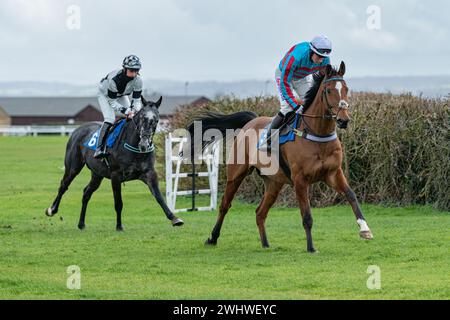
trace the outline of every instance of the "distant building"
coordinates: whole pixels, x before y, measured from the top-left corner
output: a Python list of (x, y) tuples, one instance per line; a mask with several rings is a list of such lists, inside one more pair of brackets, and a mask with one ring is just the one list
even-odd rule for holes
[(34, 98), (30, 97), (14, 97), (12, 98), (0, 98), (0, 123), (6, 121), (2, 119), (2, 114), (6, 114), (9, 118), (9, 125), (42, 125), (65, 124), (78, 124), (91, 121), (102, 121), (102, 114), (98, 107), (97, 98), (78, 98), (64, 97), (52, 98), (38, 97)]
[(11, 118), (7, 112), (0, 106), (0, 126), (10, 126), (11, 124)]
[[(0, 126), (33, 125), (79, 124), (94, 121), (102, 121), (103, 117), (96, 97), (89, 97), (85, 98), (81, 97), (0, 97)], [(161, 125), (166, 125), (175, 111), (180, 107), (186, 105), (200, 105), (211, 101), (204, 96), (163, 96), (163, 100), (160, 109), (161, 121)], [(155, 101), (159, 99), (159, 96), (153, 95), (148, 99)]]

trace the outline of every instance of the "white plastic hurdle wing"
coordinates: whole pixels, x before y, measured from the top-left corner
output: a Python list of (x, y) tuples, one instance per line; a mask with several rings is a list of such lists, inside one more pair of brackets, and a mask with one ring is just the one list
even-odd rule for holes
[[(220, 148), (218, 142), (210, 147), (198, 158), (206, 163), (208, 172), (195, 172), (194, 177), (192, 172), (188, 173), (180, 173), (183, 160), (179, 155), (183, 149), (184, 144), (188, 142), (187, 138), (172, 137), (170, 132), (166, 137), (165, 141), (166, 173), (166, 199), (168, 207), (174, 212), (207, 211), (215, 210), (217, 206), (218, 181), (220, 154)], [(207, 207), (195, 207), (195, 199), (191, 208), (176, 208), (177, 196), (186, 196), (191, 195), (195, 198), (196, 194), (210, 194), (210, 205)], [(209, 181), (209, 189), (182, 190), (178, 190), (179, 182), (179, 178), (191, 178), (196, 179), (200, 177), (207, 177)], [(174, 150), (178, 150), (176, 155), (172, 154)], [(175, 162), (175, 172), (173, 167)], [(179, 146), (174, 145), (174, 143)]]

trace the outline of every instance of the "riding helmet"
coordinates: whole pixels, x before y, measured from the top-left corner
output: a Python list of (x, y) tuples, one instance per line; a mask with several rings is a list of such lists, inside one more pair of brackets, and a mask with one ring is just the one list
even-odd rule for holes
[(137, 70), (141, 69), (142, 66), (139, 58), (135, 55), (130, 55), (126, 57), (125, 58), (123, 61), (123, 67), (127, 69), (132, 69)]
[(319, 36), (314, 37), (310, 43), (310, 46), (311, 50), (317, 54), (322, 57), (329, 57), (331, 53), (332, 49), (332, 44), (328, 37), (323, 35), (319, 35)]

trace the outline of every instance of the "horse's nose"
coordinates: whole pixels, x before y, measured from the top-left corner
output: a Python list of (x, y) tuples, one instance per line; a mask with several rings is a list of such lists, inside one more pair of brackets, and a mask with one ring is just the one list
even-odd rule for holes
[(337, 123), (338, 127), (342, 129), (346, 129), (348, 125), (349, 120), (339, 119), (337, 119)]
[(148, 143), (142, 143), (144, 144), (140, 144), (139, 147), (140, 151), (143, 152), (147, 151), (149, 146), (148, 147)]

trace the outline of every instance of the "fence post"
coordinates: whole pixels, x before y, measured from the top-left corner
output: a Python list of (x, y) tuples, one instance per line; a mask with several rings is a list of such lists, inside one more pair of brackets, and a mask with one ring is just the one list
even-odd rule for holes
[(166, 200), (167, 204), (171, 211), (173, 211), (174, 207), (172, 199), (172, 190), (173, 192), (172, 182), (172, 136), (170, 132), (166, 137), (165, 142), (165, 148), (166, 176)]

